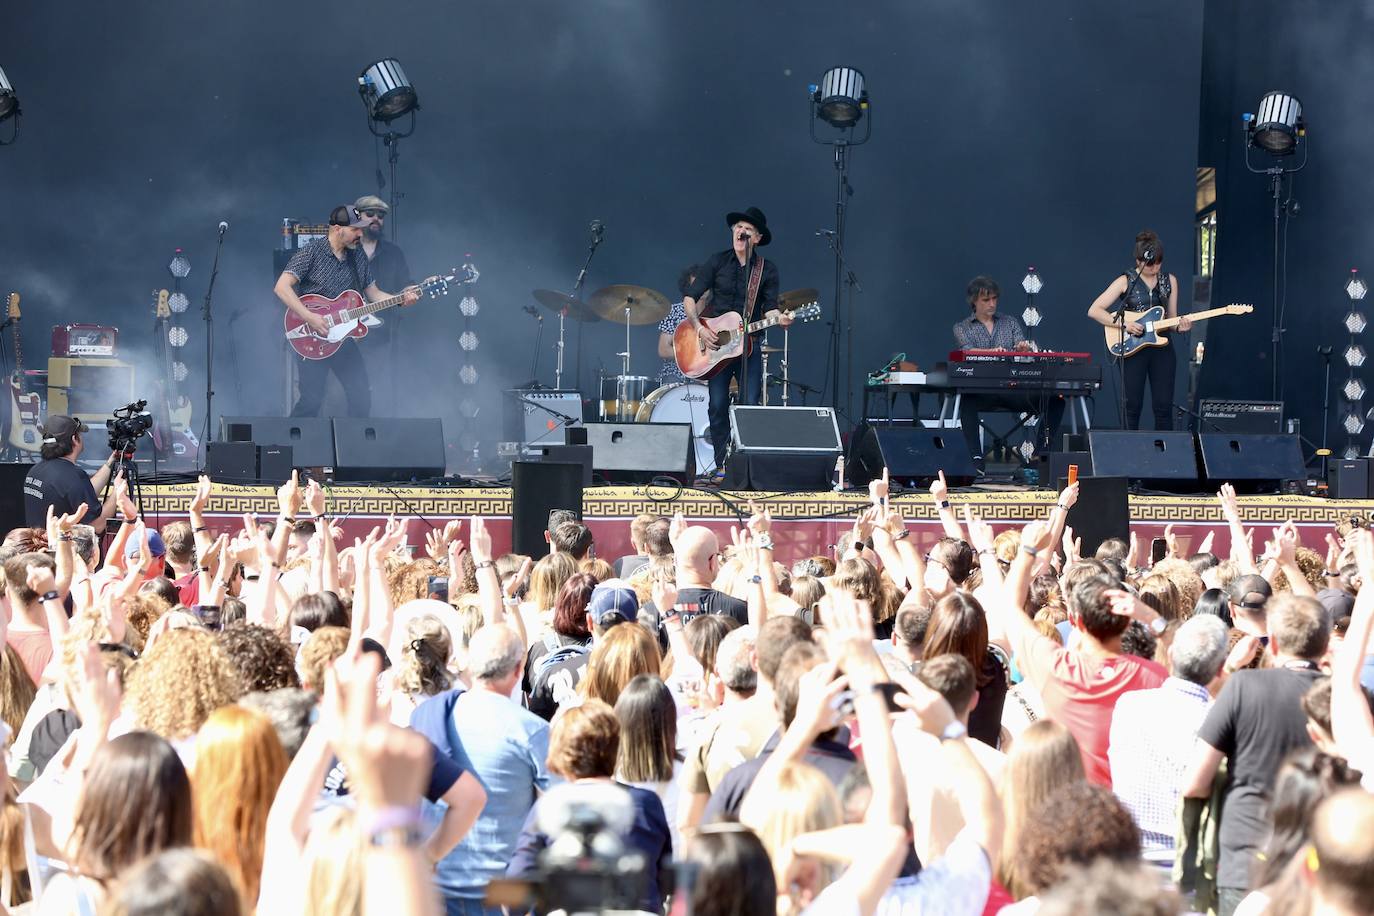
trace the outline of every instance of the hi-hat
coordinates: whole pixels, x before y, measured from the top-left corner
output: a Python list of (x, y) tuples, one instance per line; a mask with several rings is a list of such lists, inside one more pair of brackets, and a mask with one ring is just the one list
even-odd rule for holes
[(667, 315), (671, 305), (668, 298), (661, 293), (648, 288), (632, 285), (621, 284), (609, 286), (596, 291), (589, 298), (590, 307), (601, 317), (608, 321), (621, 322), (633, 325), (644, 325), (657, 323)]
[(788, 311), (795, 310), (805, 305), (819, 301), (819, 291), (814, 288), (806, 288), (789, 291), (779, 294), (776, 306), (781, 310)]
[(544, 289), (537, 289), (533, 291), (533, 298), (541, 305), (550, 311), (556, 314), (567, 310), (567, 317), (574, 320), (584, 322), (594, 322), (600, 320), (599, 316), (585, 303), (575, 297), (556, 291)]
[(785, 348), (765, 345), (761, 349), (762, 354), (777, 354), (785, 352)]

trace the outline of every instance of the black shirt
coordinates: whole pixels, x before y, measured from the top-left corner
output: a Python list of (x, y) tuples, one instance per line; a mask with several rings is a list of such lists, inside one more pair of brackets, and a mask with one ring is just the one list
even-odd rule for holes
[[(538, 640), (529, 648), (522, 686), (528, 709), (545, 720), (551, 720), (563, 701), (573, 694), (585, 671), (590, 654), (590, 640), (581, 640), (556, 634), (554, 641)], [(545, 661), (551, 652), (560, 653), (560, 658)], [(556, 643), (551, 649), (549, 641)]]
[(346, 250), (343, 260), (336, 256), (326, 237), (310, 243), (295, 252), (284, 270), (299, 278), (296, 293), (300, 296), (314, 294), (333, 299), (348, 289), (364, 292), (373, 282), (370, 265), (360, 245)]
[(88, 525), (101, 516), (101, 505), (88, 475), (67, 458), (55, 458), (41, 461), (30, 470), (24, 481), (24, 493), (26, 524), (32, 527), (45, 527), (47, 506), (52, 505), (57, 514), (69, 514), (84, 502), (88, 509), (82, 521)]
[(1199, 729), (1198, 737), (1228, 758), (1228, 782), (1225, 792), (1219, 833), (1220, 849), (1216, 883), (1219, 887), (1250, 888), (1251, 871), (1271, 829), (1267, 808), (1278, 766), (1290, 751), (1311, 745), (1300, 698), (1322, 674), (1314, 668), (1294, 670), (1286, 668), (1238, 671), (1228, 679)]
[[(716, 316), (726, 312), (737, 312), (743, 314), (747, 300), (749, 278), (754, 262), (760, 255), (756, 249), (747, 265), (740, 264), (733, 249), (714, 254), (699, 268), (695, 281), (685, 294), (698, 301), (708, 290), (713, 293), (712, 302)], [(765, 259), (760, 286), (751, 320), (758, 320), (768, 311), (777, 308), (779, 282), (777, 269), (771, 260)]]
[(968, 732), (970, 736), (996, 749), (1000, 735), (1002, 714), (1008, 690), (1006, 668), (993, 650), (989, 648), (978, 680), (987, 679), (977, 687), (978, 702), (969, 715)]
[(678, 591), (676, 607), (679, 609), (684, 626), (696, 617), (705, 614), (718, 614), (732, 618), (742, 625), (748, 624), (748, 604), (723, 592), (712, 589), (694, 588), (683, 588)]
[(406, 287), (412, 285), (411, 272), (402, 249), (395, 244), (385, 239), (379, 239), (370, 260), (370, 268), (373, 279), (381, 290), (393, 295), (401, 293)]
[[(759, 773), (780, 742), (782, 733), (776, 731), (764, 746), (759, 756), (741, 763), (728, 772), (710, 796), (701, 823), (708, 824), (725, 819), (738, 819), (740, 806)], [(819, 769), (837, 788), (858, 759), (848, 745), (849, 731), (841, 728), (834, 738), (820, 737), (804, 752), (802, 762)]]

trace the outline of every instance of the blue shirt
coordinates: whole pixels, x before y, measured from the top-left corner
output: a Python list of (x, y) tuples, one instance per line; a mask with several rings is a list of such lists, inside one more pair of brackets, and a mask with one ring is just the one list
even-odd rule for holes
[(1013, 350), (1017, 344), (1028, 339), (1020, 321), (1016, 317), (996, 312), (993, 317), (993, 328), (990, 333), (986, 326), (973, 315), (956, 323), (953, 328), (953, 334), (959, 350), (980, 349)]
[(549, 787), (550, 777), (546, 764), (549, 741), (549, 724), (505, 697), (481, 689), (464, 692), (452, 702), (452, 714), (448, 720), (449, 740), (462, 748), (487, 793), (487, 803), (465, 839), (437, 864), (436, 883), (446, 898), (482, 899), (488, 881), (504, 874), (515, 850), (521, 827), (534, 804), (537, 794)]

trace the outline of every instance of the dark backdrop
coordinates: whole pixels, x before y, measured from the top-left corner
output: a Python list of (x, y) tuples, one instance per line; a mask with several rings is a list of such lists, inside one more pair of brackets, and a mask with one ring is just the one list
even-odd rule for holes
[[(1163, 0), (1140, 7), (1081, 0), (888, 1), (846, 7), (824, 2), (757, 3), (533, 2), (277, 4), (254, 0), (213, 6), (155, 1), (135, 4), (23, 4), (11, 13), (0, 56), (26, 107), (19, 145), (0, 151), (6, 218), (0, 222), (0, 282), (25, 294), (29, 363), (46, 350), (47, 327), (60, 320), (117, 323), (127, 349), (150, 339), (149, 290), (166, 284), (165, 262), (182, 246), (195, 265), (187, 286), (197, 319), (219, 219), (231, 222), (217, 289), (216, 413), (281, 412), (287, 396), (270, 257), (284, 216), (321, 221), (332, 205), (376, 189), (377, 151), (354, 88), (357, 71), (376, 57), (399, 56), (423, 101), (417, 133), (401, 145), (399, 236), (418, 275), (459, 263), (468, 251), (481, 270), (477, 405), (484, 444), (493, 444), (501, 387), (528, 377), (534, 320), (521, 312), (533, 287), (571, 287), (594, 217), (609, 227), (587, 287), (626, 281), (671, 291), (680, 267), (726, 245), (725, 211), (756, 204), (768, 213), (783, 289), (819, 286), (827, 316), (834, 315), (831, 256), (815, 231), (834, 222), (832, 152), (809, 141), (806, 86), (835, 64), (863, 68), (873, 97), (873, 141), (852, 153), (848, 253), (862, 282), (852, 368), (856, 404), (863, 374), (899, 350), (925, 365), (944, 356), (969, 277), (989, 272), (1004, 284), (1003, 308), (1021, 312), (1020, 277), (1032, 263), (1044, 277), (1042, 342), (1101, 353), (1099, 330), (1082, 316), (1089, 302), (1129, 261), (1133, 233), (1150, 225), (1169, 243), (1187, 301), (1203, 9), (1191, 0)], [(397, 412), (445, 416), (452, 441), (461, 389), (456, 380), (457, 297), (413, 309), (405, 317)], [(794, 332), (796, 377), (818, 387), (827, 380), (825, 326)], [(602, 323), (582, 334), (584, 391), (602, 364), (611, 370), (624, 333)], [(654, 330), (634, 330), (635, 373), (655, 374)], [(385, 347), (370, 347), (378, 410), (390, 405)], [(547, 321), (538, 374), (551, 384), (553, 320)], [(190, 346), (199, 364), (204, 331), (194, 319)], [(1098, 417), (1116, 416), (1111, 396), (1099, 398)]]
[[(1217, 272), (1212, 297), (1215, 302), (1253, 302), (1257, 310), (1245, 319), (1226, 319), (1210, 328), (1201, 388), (1205, 394), (1268, 399), (1271, 388), (1273, 225), (1268, 178), (1246, 170), (1240, 114), (1254, 111), (1262, 95), (1274, 89), (1300, 97), (1310, 129), (1310, 164), (1296, 176), (1292, 192), (1302, 209), (1288, 224), (1286, 306), (1282, 380), (1287, 413), (1300, 418), (1309, 442), (1320, 445), (1323, 378), (1317, 346), (1335, 346), (1330, 444), (1339, 451), (1346, 437), (1338, 428), (1346, 368), (1339, 358), (1348, 338), (1341, 324), (1350, 304), (1342, 289), (1351, 268), (1374, 270), (1369, 254), (1374, 236), (1374, 176), (1368, 165), (1374, 130), (1367, 115), (1368, 87), (1374, 79), (1374, 65), (1364, 41), (1374, 24), (1374, 7), (1367, 3), (1331, 4), (1313, 0), (1210, 0), (1206, 5), (1206, 36), (1199, 163), (1217, 167), (1218, 219)], [(1369, 443), (1368, 429), (1359, 442)]]

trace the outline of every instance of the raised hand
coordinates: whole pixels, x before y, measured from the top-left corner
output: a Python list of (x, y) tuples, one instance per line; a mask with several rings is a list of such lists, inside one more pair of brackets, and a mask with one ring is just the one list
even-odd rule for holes
[(1074, 537), (1074, 532), (1071, 526), (1066, 526), (1062, 538), (1062, 546), (1066, 562), (1071, 564), (1077, 562), (1081, 559), (1082, 537)]
[(876, 522), (876, 511), (871, 507), (858, 514), (853, 525), (854, 548), (861, 551), (865, 543), (871, 534)]
[(1170, 523), (1165, 527), (1166, 556), (1170, 558), (1181, 559), (1182, 555), (1181, 549), (1178, 543), (1178, 539), (1174, 531), (1174, 525)]
[(1353, 531), (1347, 541), (1353, 541), (1354, 560), (1362, 581), (1361, 589), (1374, 588), (1374, 535), (1367, 528), (1360, 528)]
[(1215, 531), (1208, 530), (1198, 547), (1197, 553), (1211, 553), (1213, 547), (1215, 535)]
[(888, 468), (884, 467), (881, 478), (875, 478), (869, 482), (869, 495), (874, 506), (887, 506), (890, 491), (890, 481)]
[(947, 500), (948, 496), (948, 486), (944, 475), (943, 470), (939, 470), (936, 478), (931, 483), (929, 489), (931, 496), (939, 503)]
[(1234, 487), (1229, 483), (1225, 483), (1220, 488), (1218, 496), (1223, 514), (1228, 523), (1238, 525), (1240, 521), (1238, 502)]
[(470, 520), (469, 548), (475, 563), (484, 563), (492, 561), (492, 539), (482, 517), (474, 515)]
[(417, 732), (391, 725), (377, 706), (376, 680), (380, 672), (380, 660), (375, 653), (359, 653), (355, 651), (350, 664), (336, 664), (326, 675), (326, 692), (333, 695), (332, 706), (342, 713), (329, 719), (335, 724), (329, 737), (334, 750), (348, 770), (351, 792), (366, 809), (412, 808), (417, 805), (432, 768), (433, 752), (429, 742)]
[(40, 565), (27, 565), (26, 570), (26, 584), (30, 590), (41, 596), (56, 590), (56, 583), (55, 574), (53, 570)]
[(1142, 613), (1141, 608), (1145, 607), (1136, 595), (1121, 589), (1112, 589), (1103, 593), (1109, 604), (1110, 611), (1117, 616), (1135, 619)]
[(1059, 494), (1057, 500), (1057, 505), (1066, 511), (1072, 509), (1078, 500), (1080, 492), (1080, 483), (1076, 481), (1063, 489)]
[(1140, 564), (1138, 563), (1139, 551), (1139, 537), (1135, 530), (1129, 531), (1129, 552), (1126, 561), (1127, 568), (1133, 570), (1139, 568)]
[(511, 578), (503, 589), (504, 597), (511, 598), (520, 593), (533, 568), (533, 560), (526, 556), (515, 575)]
[(317, 517), (321, 516), (325, 513), (326, 503), (326, 496), (318, 482), (312, 479), (304, 490), (304, 505), (311, 515)]
[(1027, 547), (1038, 553), (1049, 545), (1052, 535), (1052, 530), (1050, 526), (1042, 521), (1032, 521), (1022, 530), (1021, 547)]
[(993, 549), (995, 537), (991, 526), (980, 518), (969, 506), (965, 505), (963, 509), (963, 514), (965, 526), (968, 533), (969, 543), (978, 551)]
[(766, 506), (760, 508), (751, 500), (749, 506), (750, 516), (747, 522), (747, 528), (755, 539), (764, 539), (771, 531), (771, 513)]
[(1300, 537), (1296, 525), (1290, 520), (1284, 522), (1279, 528), (1273, 529), (1274, 544), (1277, 549), (1276, 558), (1281, 565), (1290, 565), (1296, 563), (1296, 550), (1300, 543)]
[(915, 714), (920, 727), (925, 733), (938, 737), (943, 736), (948, 728), (956, 719), (950, 706), (943, 696), (910, 674), (900, 674), (896, 679), (904, 692), (895, 695), (895, 701), (898, 705)]
[(278, 488), (277, 495), (279, 510), (280, 514), (290, 518), (295, 518), (300, 507), (303, 495), (301, 490), (298, 470), (293, 470), (291, 478)]
[(842, 720), (838, 696), (848, 687), (848, 678), (838, 674), (838, 667), (835, 661), (825, 661), (801, 675), (799, 679), (796, 712), (791, 726), (812, 737), (839, 726)]
[(686, 529), (687, 525), (683, 512), (679, 511), (674, 514), (670, 523), (669, 534), (670, 544), (676, 549), (679, 538)]
[(209, 476), (203, 474), (198, 477), (195, 493), (189, 505), (189, 510), (194, 513), (200, 513), (205, 510), (213, 491), (213, 482)]
[(1325, 541), (1327, 545), (1327, 551), (1325, 559), (1325, 569), (1329, 571), (1339, 571), (1340, 558), (1344, 549), (1344, 545), (1339, 537), (1329, 531), (1325, 536)]

